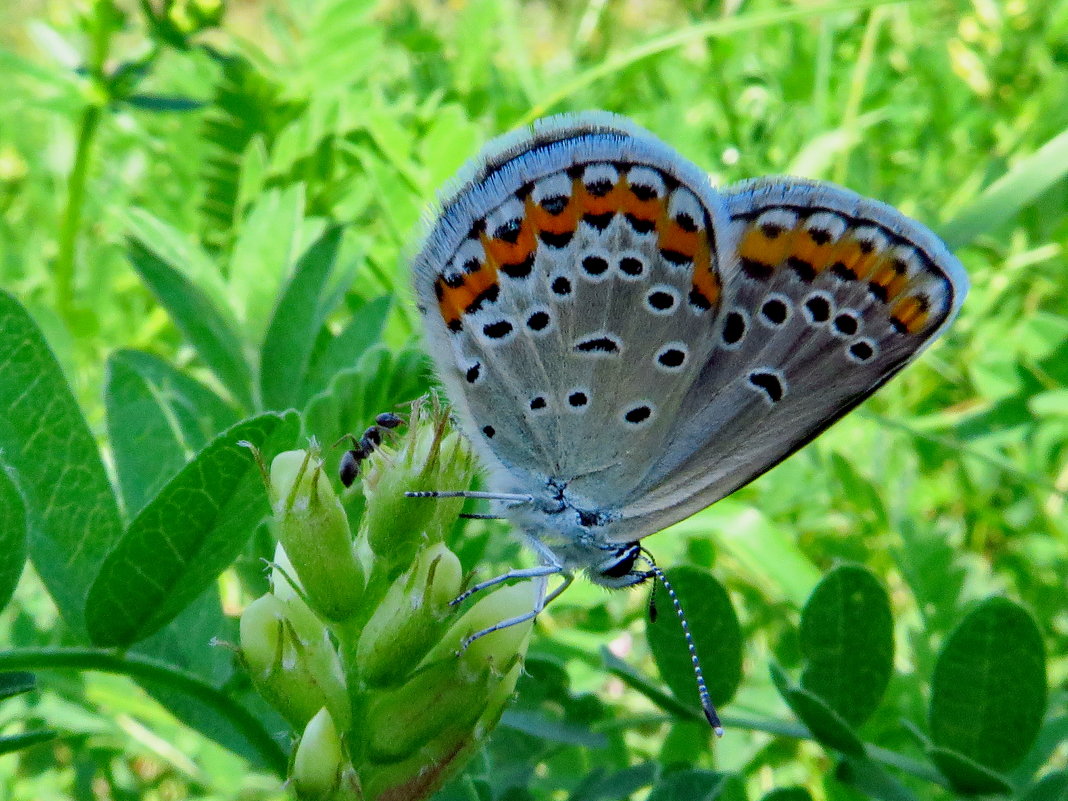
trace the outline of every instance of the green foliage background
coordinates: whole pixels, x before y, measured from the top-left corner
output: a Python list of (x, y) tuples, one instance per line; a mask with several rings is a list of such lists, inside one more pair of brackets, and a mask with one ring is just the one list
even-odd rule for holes
[[(427, 367), (418, 353), (404, 257), (439, 187), (490, 137), (548, 113), (599, 107), (631, 116), (723, 182), (776, 172), (830, 179), (895, 205), (943, 234), (974, 282), (958, 323), (920, 362), (804, 451), (730, 498), (649, 541), (662, 566), (682, 565), (711, 685), (734, 699), (724, 709), (729, 734), (711, 747), (663, 631), (645, 638), (645, 597), (577, 584), (541, 617), (516, 704), (466, 774), (442, 791), (441, 799), (791, 798), (946, 798), (982, 791), (1039, 801), (1066, 798), (1068, 563), (1068, 1), (886, 3), (660, 0), (392, 2), (230, 2), (219, 19), (211, 2), (79, 2), (0, 6), (0, 285), (27, 309), (59, 362), (33, 361), (29, 374), (72, 387), (77, 404), (42, 389), (0, 451), (37, 436), (35, 487), (18, 487), (0, 470), (0, 601), (20, 574), (26, 511), (54, 476), (56, 492), (95, 497), (108, 475), (121, 494), (93, 511), (93, 524), (118, 533), (221, 430), (255, 413), (264, 437), (295, 423), (263, 412), (301, 409), (303, 430), (329, 442), (422, 390)], [(183, 615), (130, 652), (85, 651), (58, 670), (0, 660), (0, 669), (32, 668), (43, 691), (30, 693), (25, 675), (1, 689), (0, 735), (51, 727), (59, 739), (0, 758), (0, 798), (281, 798), (278, 778), (249, 746), (247, 725), (282, 732), (285, 726), (248, 692), (211, 636), (233, 639), (233, 616), (264, 587), (259, 558), (271, 551), (262, 531), (239, 553), (216, 549), (194, 584), (203, 595), (169, 600)], [(108, 621), (108, 607), (90, 606), (88, 621), (56, 617), (64, 586), (77, 606), (95, 575), (55, 572), (38, 554), (0, 616), (0, 649), (78, 646)], [(232, 715), (213, 718), (138, 662), (138, 651), (220, 686)], [(524, 557), (500, 525), (471, 523), (462, 541), (465, 565), (517, 565)], [(77, 542), (87, 521), (48, 504), (63, 545)], [(5, 299), (0, 333), (29, 342), (18, 308)], [(9, 371), (0, 381), (5, 416), (26, 400)], [(34, 416), (47, 406), (63, 424), (49, 428)], [(108, 473), (85, 468), (101, 445)], [(220, 466), (235, 487), (249, 477)], [(223, 524), (205, 537), (226, 541)]]

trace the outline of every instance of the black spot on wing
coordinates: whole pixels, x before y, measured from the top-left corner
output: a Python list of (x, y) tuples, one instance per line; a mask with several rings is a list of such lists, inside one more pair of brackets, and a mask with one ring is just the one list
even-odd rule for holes
[(780, 380), (776, 375), (770, 372), (762, 371), (752, 371), (749, 376), (749, 382), (755, 387), (763, 390), (769, 399), (774, 403), (780, 402), (784, 394), (784, 389)]

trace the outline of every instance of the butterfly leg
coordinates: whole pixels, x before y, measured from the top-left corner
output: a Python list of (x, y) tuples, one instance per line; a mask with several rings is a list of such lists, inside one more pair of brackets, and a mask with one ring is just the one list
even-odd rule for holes
[(531, 568), (512, 570), (482, 582), (478, 583), (459, 595), (450, 602), (451, 607), (457, 605), (473, 595), (481, 591), (513, 579), (524, 579), (544, 577), (563, 572), (560, 566), (553, 564), (546, 564)]
[(461, 654), (476, 640), (489, 634), (533, 619), (550, 603), (566, 590), (574, 580), (574, 575), (570, 573), (564, 573), (558, 567), (556, 572), (560, 572), (563, 579), (561, 584), (546, 596), (545, 592), (546, 576), (541, 577), (541, 588), (538, 599), (530, 612), (501, 621), (489, 627), (471, 634), (463, 639), (458, 650), (457, 655)]

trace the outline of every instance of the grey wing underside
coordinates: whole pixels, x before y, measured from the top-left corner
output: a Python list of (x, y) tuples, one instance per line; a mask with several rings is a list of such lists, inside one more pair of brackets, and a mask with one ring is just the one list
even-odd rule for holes
[(494, 489), (533, 494), (558, 481), (583, 508), (605, 511), (614, 519), (601, 533), (613, 542), (639, 539), (687, 517), (750, 481), (795, 451), (881, 386), (942, 332), (958, 311), (968, 284), (963, 269), (931, 232), (889, 207), (834, 186), (787, 178), (756, 180), (718, 194), (702, 171), (647, 134), (614, 116), (580, 115), (510, 139), (476, 164), (443, 209), (414, 263), (416, 292), (436, 364), (464, 428), (493, 472)]
[(720, 241), (733, 255), (720, 255), (725, 287), (712, 351), (679, 408), (675, 426), (665, 440), (661, 453), (622, 503), (622, 517), (612, 529), (612, 540), (627, 541), (654, 533), (714, 503), (782, 461), (878, 389), (942, 333), (958, 311), (967, 290), (967, 278), (960, 264), (931, 232), (890, 207), (831, 185), (786, 178), (745, 182), (724, 194), (730, 222)]

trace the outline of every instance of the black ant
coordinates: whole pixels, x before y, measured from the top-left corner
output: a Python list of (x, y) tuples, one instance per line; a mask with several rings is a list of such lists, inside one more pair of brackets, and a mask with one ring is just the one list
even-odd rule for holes
[(387, 412), (376, 415), (375, 424), (366, 429), (358, 442), (354, 435), (345, 435), (351, 440), (353, 447), (342, 456), (339, 466), (339, 478), (344, 487), (350, 487), (358, 476), (361, 463), (371, 455), (382, 440), (382, 430), (393, 430), (403, 423), (402, 418), (395, 414)]

